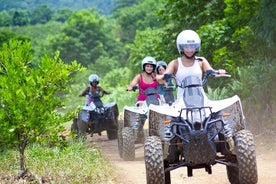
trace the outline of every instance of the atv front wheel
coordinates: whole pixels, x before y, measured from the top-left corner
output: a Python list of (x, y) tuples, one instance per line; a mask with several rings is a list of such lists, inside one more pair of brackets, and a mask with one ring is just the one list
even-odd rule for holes
[(77, 133), (78, 131), (78, 125), (77, 124), (78, 118), (74, 118), (73, 121), (73, 122), (71, 126), (71, 131)]
[(234, 184), (238, 183), (249, 184), (256, 184), (258, 180), (257, 170), (256, 157), (255, 148), (253, 138), (253, 136), (251, 132), (247, 130), (240, 130), (234, 135), (234, 139), (236, 152), (236, 159), (238, 167), (235, 167), (227, 166), (227, 173), (230, 183)]
[(162, 145), (161, 141), (158, 137), (154, 136), (150, 136), (146, 138), (144, 148), (144, 153), (146, 170), (146, 174), (147, 184), (165, 184), (165, 176), (164, 165), (163, 156)]
[(86, 134), (88, 131), (88, 123), (83, 121), (79, 119), (77, 121), (77, 125), (78, 133), (77, 133), (79, 138), (86, 138)]
[(128, 161), (133, 161), (135, 158), (135, 142), (132, 128), (130, 127), (124, 127), (122, 130), (122, 156), (123, 160)]

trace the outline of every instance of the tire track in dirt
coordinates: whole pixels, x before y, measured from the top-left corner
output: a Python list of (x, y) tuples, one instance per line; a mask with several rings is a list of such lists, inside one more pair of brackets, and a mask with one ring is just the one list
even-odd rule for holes
[[(116, 184), (146, 184), (146, 178), (144, 160), (144, 148), (142, 144), (136, 144), (136, 155), (134, 161), (123, 161), (119, 156), (118, 151), (117, 140), (108, 140), (106, 134), (101, 135), (103, 136), (93, 135), (95, 136), (87, 140), (92, 143), (95, 142), (99, 147), (102, 151), (103, 155), (109, 159), (115, 166), (117, 175), (118, 183)], [(171, 172), (171, 178), (172, 184), (198, 184), (202, 183), (223, 184), (228, 184), (229, 182), (227, 178), (226, 167), (219, 164), (212, 166), (213, 174), (209, 175), (204, 169), (198, 169), (193, 171), (193, 177), (188, 177), (187, 172), (185, 167), (177, 169)], [(271, 139), (271, 143), (268, 143), (269, 147), (267, 147), (267, 142), (258, 141), (256, 148), (257, 157), (258, 177), (259, 184), (271, 184), (276, 183), (276, 172), (275, 174), (276, 166), (276, 157), (275, 150), (276, 146), (275, 139)]]

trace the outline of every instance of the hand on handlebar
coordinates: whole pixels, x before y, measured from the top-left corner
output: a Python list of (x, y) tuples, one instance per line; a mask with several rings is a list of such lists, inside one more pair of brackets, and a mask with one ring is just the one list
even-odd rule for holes
[(103, 95), (104, 94), (108, 95), (111, 94), (111, 92), (103, 91)]
[(169, 79), (174, 78), (174, 75), (171, 73), (168, 73), (164, 74), (163, 81), (164, 79), (167, 83), (169, 80)]
[(128, 91), (134, 91), (135, 92), (138, 88), (138, 86), (132, 86), (134, 87), (130, 86), (125, 90)]
[(207, 70), (205, 73), (206, 77), (210, 76), (215, 77), (231, 77), (230, 73), (229, 75), (228, 72), (226, 70), (220, 69), (218, 70)]

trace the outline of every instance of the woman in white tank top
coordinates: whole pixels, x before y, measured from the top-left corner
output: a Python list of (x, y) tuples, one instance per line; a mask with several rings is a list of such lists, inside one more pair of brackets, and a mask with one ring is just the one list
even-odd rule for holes
[[(171, 73), (175, 75), (177, 80), (180, 82), (186, 77), (192, 75), (200, 77), (202, 77), (202, 73), (208, 70), (214, 70), (209, 63), (204, 57), (197, 57), (195, 56), (198, 52), (200, 49), (201, 41), (198, 34), (195, 32), (191, 30), (183, 30), (177, 37), (176, 42), (177, 48), (181, 56), (181, 57), (177, 58), (173, 60), (169, 63), (165, 73)], [(183, 89), (179, 88), (178, 89), (177, 98), (181, 97), (183, 93)], [(164, 75), (159, 75), (156, 77), (158, 81), (162, 83)], [(226, 71), (222, 69), (218, 69), (220, 70), (215, 70), (218, 72), (222, 74), (222, 73), (226, 73)]]

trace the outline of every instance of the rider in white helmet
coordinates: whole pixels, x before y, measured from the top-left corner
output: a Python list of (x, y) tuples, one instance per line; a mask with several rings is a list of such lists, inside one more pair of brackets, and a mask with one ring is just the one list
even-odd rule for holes
[[(173, 60), (169, 63), (167, 68), (165, 72), (165, 74), (170, 73), (174, 74), (175, 75), (177, 80), (180, 81), (186, 77), (192, 75), (197, 76), (201, 78), (202, 77), (202, 73), (206, 71), (207, 70), (214, 70), (209, 63), (206, 58), (202, 57), (197, 57), (196, 54), (200, 51), (201, 41), (200, 37), (199, 36), (195, 31), (191, 30), (184, 30), (178, 34), (176, 41), (176, 45), (179, 53), (181, 56)], [(183, 93), (182, 88), (178, 88), (177, 98), (181, 98)], [(158, 75), (157, 78), (161, 83), (164, 76), (164, 74), (162, 75)], [(220, 73), (226, 73), (226, 71), (222, 69), (216, 70)]]
[(155, 67), (156, 69), (156, 61), (154, 57), (148, 56), (144, 58), (141, 63), (141, 68), (143, 72), (136, 75), (131, 82), (128, 87), (128, 91), (132, 91), (134, 86), (138, 85), (139, 89), (139, 93), (137, 99), (137, 101), (142, 101), (146, 100), (146, 96), (144, 93), (144, 92), (147, 88), (152, 87), (156, 89), (157, 91), (158, 87), (158, 83), (156, 80)]
[(99, 93), (101, 96), (105, 92), (102, 87), (98, 86), (99, 82), (99, 78), (98, 75), (94, 74), (91, 74), (88, 79), (90, 85), (86, 88), (85, 89), (79, 96), (87, 96), (86, 106), (87, 105), (89, 105), (93, 100), (93, 98), (91, 98), (91, 95), (97, 93)]

